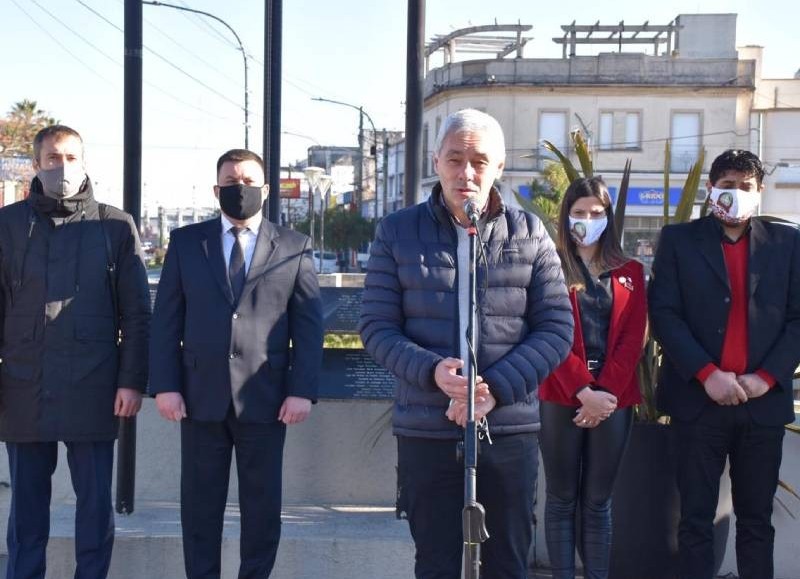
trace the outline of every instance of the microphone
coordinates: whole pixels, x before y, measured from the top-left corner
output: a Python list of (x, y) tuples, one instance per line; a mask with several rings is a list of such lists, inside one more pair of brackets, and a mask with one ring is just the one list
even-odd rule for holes
[(466, 215), (469, 221), (472, 225), (476, 225), (480, 217), (481, 212), (477, 202), (475, 199), (470, 198), (465, 201), (463, 208)]

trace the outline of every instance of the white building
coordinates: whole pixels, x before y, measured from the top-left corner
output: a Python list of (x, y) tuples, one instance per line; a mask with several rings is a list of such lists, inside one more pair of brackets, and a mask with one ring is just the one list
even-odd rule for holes
[[(453, 111), (468, 107), (480, 109), (496, 117), (504, 128), (507, 147), (506, 168), (499, 186), (506, 203), (516, 204), (514, 192), (529, 196), (531, 180), (541, 178), (541, 170), (552, 157), (540, 144), (547, 139), (567, 152), (570, 132), (579, 128), (591, 142), (596, 173), (603, 175), (615, 194), (625, 162), (630, 157), (633, 171), (630, 183), (625, 248), (647, 262), (662, 221), (664, 146), (669, 139), (672, 149), (669, 200), (675, 203), (691, 166), (705, 150), (704, 174), (696, 201), (703, 202), (705, 177), (712, 160), (726, 148), (746, 148), (759, 153), (769, 172), (763, 210), (800, 221), (800, 168), (800, 150), (796, 136), (800, 127), (800, 79), (768, 80), (760, 78), (761, 48), (748, 47), (737, 52), (735, 42), (736, 14), (680, 15), (666, 26), (564, 25), (564, 38), (553, 39), (564, 46), (563, 58), (521, 58), (521, 52), (499, 51), (497, 57), (461, 61), (453, 49), (440, 67), (428, 71), (424, 87), (422, 189), (417, 200), (425, 198), (436, 181), (431, 154), (435, 137), (444, 118)], [(615, 51), (583, 56), (577, 54), (586, 44), (605, 51), (607, 43)]]

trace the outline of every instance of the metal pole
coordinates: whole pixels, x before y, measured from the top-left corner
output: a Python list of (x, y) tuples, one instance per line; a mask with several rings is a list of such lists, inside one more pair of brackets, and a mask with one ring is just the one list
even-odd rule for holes
[[(141, 217), (142, 104), (143, 63), (142, 59), (143, 29), (142, 3), (138, 0), (125, 0), (124, 9), (124, 124), (123, 181), (123, 208), (131, 215), (138, 231)], [(119, 514), (131, 514), (134, 510), (136, 449), (136, 417), (120, 418), (118, 438), (116, 510)]]
[(319, 273), (323, 273), (323, 261), (325, 250), (324, 235), (325, 213), (327, 202), (326, 204), (327, 193), (321, 193), (320, 197), (321, 199), (321, 205), (320, 228), (320, 250), (319, 269)]
[(167, 7), (192, 13), (203, 15), (212, 18), (227, 28), (234, 36), (239, 46), (239, 49), (242, 54), (244, 69), (244, 117), (245, 137), (244, 148), (249, 150), (249, 99), (248, 66), (246, 52), (240, 38), (234, 29), (226, 22), (213, 14), (203, 11), (187, 7), (156, 1), (142, 0), (142, 4)]
[(410, 206), (416, 204), (416, 197), (420, 187), (420, 178), (422, 166), (422, 133), (423, 87), (424, 36), (425, 0), (408, 0), (407, 59), (406, 76), (407, 80), (406, 95), (406, 139), (405, 162), (405, 205)]
[(359, 169), (358, 174), (358, 199), (357, 206), (360, 214), (364, 201), (364, 162), (363, 139), (363, 124), (364, 116), (363, 107), (359, 107), (359, 121), (358, 144), (359, 153), (358, 156)]
[[(315, 225), (314, 220), (314, 188), (307, 180), (308, 186), (308, 203), (309, 235), (311, 240), (312, 256), (313, 257), (315, 238), (315, 234), (314, 229)], [(312, 165), (311, 147), (307, 151), (307, 163), (306, 167), (311, 167)]]
[(270, 222), (278, 223), (280, 215), (280, 149), (281, 127), (281, 82), (282, 60), (282, 0), (266, 0), (265, 13), (265, 47), (264, 104), (264, 158), (267, 163), (266, 175), (271, 193), (268, 201)]
[(315, 246), (315, 226), (314, 203), (314, 187), (309, 184), (308, 200), (309, 204), (309, 235), (311, 240), (312, 256)]
[(467, 398), (467, 416), (464, 437), (464, 465), (465, 469), (464, 490), (464, 507), (462, 513), (462, 527), (464, 547), (463, 554), (464, 579), (478, 579), (480, 575), (480, 546), (489, 536), (485, 524), (485, 512), (483, 506), (477, 502), (477, 465), (478, 443), (474, 402), (477, 374), (477, 365), (475, 345), (477, 325), (477, 278), (476, 271), (477, 217), (468, 227), (469, 241), (469, 314), (467, 336), (468, 353), (467, 358), (468, 373)]
[(374, 153), (373, 157), (374, 157), (374, 195), (375, 201), (373, 218), (377, 221), (378, 215), (378, 184), (379, 180), (378, 171), (378, 136), (373, 124), (373, 131)]
[(388, 135), (386, 129), (383, 129), (383, 183), (384, 183), (382, 199), (383, 201), (382, 216), (386, 216), (388, 212), (387, 208), (388, 200), (388, 173), (389, 151), (389, 144)]
[(364, 163), (363, 146), (363, 120), (365, 116), (369, 122), (372, 128), (376, 146), (375, 159), (375, 188), (376, 206), (377, 204), (377, 187), (378, 183), (377, 168), (377, 132), (376, 127), (371, 117), (363, 108), (363, 106), (358, 106), (348, 103), (320, 97), (315, 97), (311, 100), (331, 103), (349, 107), (359, 111), (359, 131), (358, 136), (359, 162), (356, 173), (354, 177), (358, 184), (356, 205), (360, 208), (363, 201)]

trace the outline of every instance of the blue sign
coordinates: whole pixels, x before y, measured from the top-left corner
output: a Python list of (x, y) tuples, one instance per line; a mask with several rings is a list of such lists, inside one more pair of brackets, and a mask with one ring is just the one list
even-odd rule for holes
[[(663, 188), (659, 187), (628, 187), (627, 206), (663, 206)], [(676, 207), (681, 197), (682, 188), (676, 187), (670, 187), (669, 192), (669, 204)], [(531, 200), (532, 191), (530, 185), (520, 185), (518, 189), (519, 196)], [(616, 204), (618, 195), (618, 187), (609, 185), (608, 190), (614, 204)]]
[[(628, 187), (627, 206), (663, 206), (664, 199), (663, 188), (655, 187)], [(670, 206), (676, 206), (680, 199), (682, 188), (674, 187), (670, 187), (669, 192), (669, 202)], [(615, 204), (619, 193), (617, 187), (609, 187), (609, 192)]]

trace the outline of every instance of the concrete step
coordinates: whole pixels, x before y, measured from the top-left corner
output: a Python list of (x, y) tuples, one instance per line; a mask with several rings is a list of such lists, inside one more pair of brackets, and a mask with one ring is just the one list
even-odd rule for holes
[[(396, 521), (392, 507), (304, 506), (284, 508), (282, 519), (282, 537), (275, 569), (271, 577), (277, 579), (407, 579), (413, 576), (414, 550), (406, 521)], [(179, 579), (184, 576), (179, 506), (175, 503), (142, 503), (131, 516), (117, 516), (115, 546), (109, 579)], [(51, 538), (48, 548), (47, 579), (65, 579), (74, 575), (74, 505), (64, 505), (53, 508)], [(239, 510), (234, 504), (226, 509), (222, 549), (222, 577), (234, 579), (237, 575), (239, 560)]]

